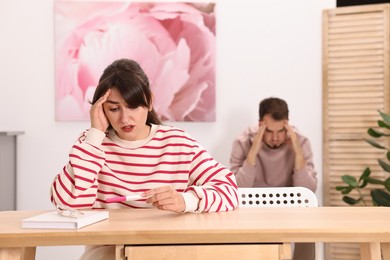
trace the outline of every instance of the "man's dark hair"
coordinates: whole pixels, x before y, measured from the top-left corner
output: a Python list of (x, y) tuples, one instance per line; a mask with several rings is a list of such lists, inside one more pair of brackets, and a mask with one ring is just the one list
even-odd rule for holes
[(272, 97), (264, 99), (260, 102), (259, 107), (259, 117), (261, 121), (265, 115), (270, 114), (273, 119), (278, 121), (286, 119), (288, 120), (289, 114), (288, 106), (286, 102), (283, 100), (278, 98)]

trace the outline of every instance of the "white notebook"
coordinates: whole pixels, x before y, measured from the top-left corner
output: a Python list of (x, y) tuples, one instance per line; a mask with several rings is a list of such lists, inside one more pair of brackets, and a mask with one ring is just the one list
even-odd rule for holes
[(53, 211), (46, 213), (41, 214), (28, 218), (22, 219), (22, 228), (32, 228), (55, 229), (78, 229), (109, 218), (109, 212), (105, 210), (80, 210), (83, 214), (76, 217), (68, 217), (60, 215), (57, 211)]

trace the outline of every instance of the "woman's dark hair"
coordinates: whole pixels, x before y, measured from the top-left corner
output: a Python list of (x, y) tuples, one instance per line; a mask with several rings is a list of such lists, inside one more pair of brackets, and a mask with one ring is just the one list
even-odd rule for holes
[[(152, 94), (150, 88), (148, 77), (138, 63), (133, 60), (127, 59), (120, 59), (115, 61), (106, 68), (100, 78), (99, 83), (95, 91), (91, 104), (93, 104), (102, 96), (106, 93), (108, 89), (115, 88), (118, 90), (130, 108), (136, 108), (140, 106), (147, 108), (150, 108), (152, 103)], [(148, 113), (146, 124), (162, 124), (153, 107)]]
[(287, 103), (283, 100), (278, 98), (271, 97), (261, 101), (259, 105), (259, 116), (260, 120), (263, 120), (263, 117), (268, 114), (275, 120), (279, 121), (281, 120), (288, 119), (289, 117), (289, 112)]

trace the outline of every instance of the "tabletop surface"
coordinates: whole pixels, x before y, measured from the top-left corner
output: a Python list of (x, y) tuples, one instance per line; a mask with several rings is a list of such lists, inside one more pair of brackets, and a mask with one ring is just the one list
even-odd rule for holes
[(390, 242), (390, 207), (318, 207), (316, 208), (241, 208), (231, 212), (209, 213), (191, 213), (181, 214), (153, 209), (130, 209), (110, 210), (110, 219), (77, 230), (41, 229), (22, 229), (20, 220), (43, 212), (41, 211), (6, 211), (0, 212), (0, 247), (57, 245), (102, 244), (172, 244), (195, 243), (244, 243), (267, 242)]

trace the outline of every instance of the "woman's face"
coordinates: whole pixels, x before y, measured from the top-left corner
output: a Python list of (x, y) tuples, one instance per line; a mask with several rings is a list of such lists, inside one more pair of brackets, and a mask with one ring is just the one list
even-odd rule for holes
[(130, 108), (123, 98), (119, 91), (115, 88), (112, 88), (107, 100), (103, 105), (104, 111), (111, 125), (120, 139), (130, 141), (141, 140), (146, 138), (149, 134), (150, 127), (146, 123), (147, 118), (149, 109), (141, 106), (134, 108)]

